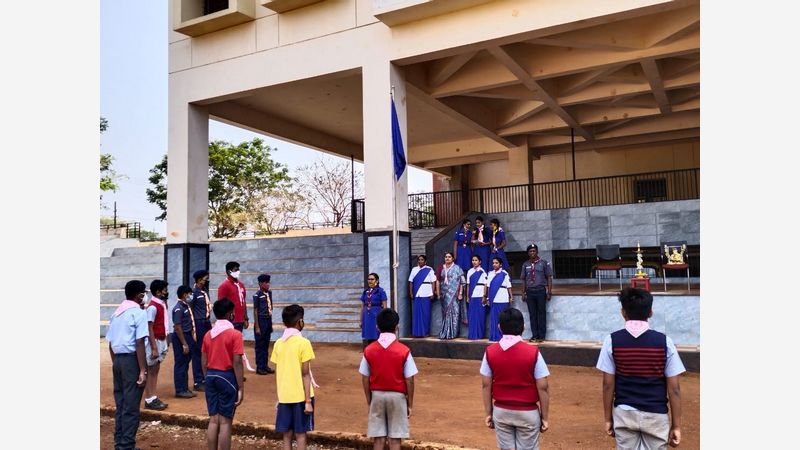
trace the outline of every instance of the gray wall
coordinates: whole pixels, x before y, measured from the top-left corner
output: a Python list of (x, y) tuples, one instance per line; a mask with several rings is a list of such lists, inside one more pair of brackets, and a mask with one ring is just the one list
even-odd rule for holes
[(700, 245), (700, 200), (679, 201), (661, 202), (520, 212), (485, 215), (487, 221), (497, 216), (507, 234), (508, 245), (507, 251), (523, 251), (532, 242), (537, 244), (542, 257), (552, 261), (552, 250), (594, 249), (597, 244), (618, 244), (622, 247), (635, 247), (638, 240), (643, 247), (658, 246), (664, 241), (685, 240), (691, 245)]

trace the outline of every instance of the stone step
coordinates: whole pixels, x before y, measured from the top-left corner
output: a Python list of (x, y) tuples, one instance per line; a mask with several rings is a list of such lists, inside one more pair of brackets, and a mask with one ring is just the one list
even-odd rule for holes
[[(276, 287), (273, 291), (273, 298), (276, 303), (296, 303), (300, 304), (307, 303), (322, 303), (322, 302), (339, 304), (358, 303), (362, 292), (361, 286), (337, 286), (308, 286)], [(100, 303), (106, 304), (119, 303), (124, 297), (124, 286), (120, 289), (103, 289), (99, 291)], [(249, 305), (252, 301), (252, 295), (258, 290), (247, 288), (246, 301)], [(170, 286), (169, 290), (171, 303), (176, 300), (174, 292), (177, 287)], [(209, 294), (211, 299), (216, 300), (217, 296), (216, 289), (210, 289)]]
[(312, 247), (290, 247), (279, 249), (265, 249), (261, 248), (249, 249), (235, 249), (227, 248), (216, 250), (210, 252), (210, 260), (220, 262), (223, 266), (228, 261), (236, 261), (241, 263), (244, 260), (256, 260), (260, 259), (269, 260), (281, 260), (287, 258), (306, 258), (329, 257), (354, 256), (363, 255), (363, 244), (340, 244), (328, 246)]
[(359, 234), (330, 234), (332, 235), (270, 238), (250, 239), (219, 240), (210, 242), (210, 249), (214, 251), (225, 249), (237, 250), (242, 249), (272, 249), (274, 250), (288, 248), (314, 248), (326, 246), (332, 246), (344, 244), (359, 244), (363, 243), (363, 236)]
[[(257, 277), (262, 273), (270, 273), (274, 289), (284, 285), (312, 285), (345, 284), (351, 285), (360, 284), (363, 280), (363, 268), (317, 269), (297, 271), (268, 271), (242, 272), (240, 278), (245, 284), (248, 291), (252, 288), (257, 289)], [(133, 279), (138, 279), (144, 281), (148, 287), (152, 280), (163, 278), (163, 273), (158, 273), (147, 275), (135, 275), (132, 271), (129, 275), (105, 276), (101, 275), (100, 284), (100, 289), (111, 289), (124, 287), (126, 282)], [(217, 285), (219, 280), (223, 280), (226, 274), (213, 272), (209, 274), (212, 285)]]
[(123, 257), (127, 256), (132, 257), (154, 257), (158, 255), (163, 256), (164, 250), (164, 246), (160, 245), (153, 245), (155, 246), (137, 247), (127, 247), (114, 249), (112, 253), (112, 257)]

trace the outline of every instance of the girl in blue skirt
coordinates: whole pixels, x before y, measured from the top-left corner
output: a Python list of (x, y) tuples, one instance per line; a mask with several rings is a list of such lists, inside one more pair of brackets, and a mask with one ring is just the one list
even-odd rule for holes
[(490, 334), (489, 341), (498, 341), (502, 338), (502, 334), (498, 327), (499, 319), (499, 313), (503, 310), (511, 306), (513, 299), (513, 295), (511, 289), (511, 282), (510, 277), (506, 271), (502, 269), (502, 260), (496, 256), (492, 258), (492, 264), (493, 270), (488, 273), (487, 277), (488, 289), (485, 297), (490, 305)]
[(468, 339), (483, 339), (485, 334), (485, 326), (487, 310), (487, 305), (484, 294), (487, 281), (487, 275), (481, 266), (481, 260), (479, 255), (473, 255), (471, 261), (472, 265), (467, 274), (468, 296), (467, 294), (468, 310)]

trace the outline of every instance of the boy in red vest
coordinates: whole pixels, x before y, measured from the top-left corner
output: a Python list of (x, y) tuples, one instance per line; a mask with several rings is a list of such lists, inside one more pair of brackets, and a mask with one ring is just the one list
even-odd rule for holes
[(204, 337), (201, 349), (201, 366), (205, 381), (205, 394), (207, 407), (210, 418), (207, 431), (207, 448), (212, 449), (231, 449), (232, 422), (236, 408), (242, 403), (244, 395), (243, 343), (243, 335), (235, 329), (231, 321), (234, 315), (234, 303), (224, 298), (213, 303), (213, 313), (217, 319), (212, 328)]
[(373, 437), (374, 449), (383, 449), (388, 438), (390, 450), (400, 450), (402, 439), (409, 437), (408, 419), (412, 411), (414, 388), (414, 377), (418, 372), (409, 348), (397, 340), (396, 335), (398, 330), (399, 316), (393, 309), (385, 308), (378, 313), (376, 320), (380, 334), (378, 340), (365, 347), (359, 370), (362, 375), (362, 383), (369, 408), (367, 437)]
[(539, 449), (540, 432), (545, 432), (549, 427), (549, 404), (548, 381), (549, 371), (537, 347), (523, 342), (524, 320), (522, 313), (517, 308), (507, 308), (499, 314), (498, 325), (503, 337), (497, 342), (486, 348), (480, 370), (482, 376), (483, 400), (486, 416), (485, 420), (487, 427), (495, 429), (498, 449)]
[(163, 410), (168, 406), (157, 397), (157, 389), (160, 364), (166, 357), (168, 349), (167, 337), (168, 323), (167, 309), (168, 283), (163, 280), (153, 280), (150, 285), (152, 297), (145, 311), (147, 315), (149, 334), (145, 340), (146, 360), (148, 375), (144, 392), (144, 409)]
[(666, 449), (667, 444), (677, 448), (681, 439), (681, 413), (680, 390), (678, 376), (686, 371), (671, 339), (662, 333), (649, 329), (648, 319), (652, 316), (653, 295), (644, 289), (626, 288), (619, 293), (619, 300), (622, 306), (621, 313), (625, 321), (625, 327), (610, 334), (604, 341), (596, 367), (603, 372), (603, 399), (605, 418), (605, 432), (616, 439), (617, 447), (621, 449)]

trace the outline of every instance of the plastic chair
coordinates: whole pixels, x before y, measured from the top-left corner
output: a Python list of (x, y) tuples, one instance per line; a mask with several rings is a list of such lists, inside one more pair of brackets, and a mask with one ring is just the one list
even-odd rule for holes
[(613, 244), (609, 245), (596, 245), (596, 258), (597, 260), (595, 273), (598, 280), (598, 284), (599, 290), (602, 290), (602, 282), (599, 273), (600, 270), (613, 270), (618, 272), (620, 286), (620, 290), (622, 290), (622, 265), (620, 252), (620, 248), (618, 244)]
[[(664, 291), (667, 292), (666, 274), (666, 270), (686, 270), (687, 282), (687, 290), (691, 290), (690, 276), (688, 258), (688, 253), (686, 250), (687, 241), (670, 241), (661, 243), (662, 276), (664, 285)], [(673, 253), (682, 255), (682, 262), (671, 262)]]

